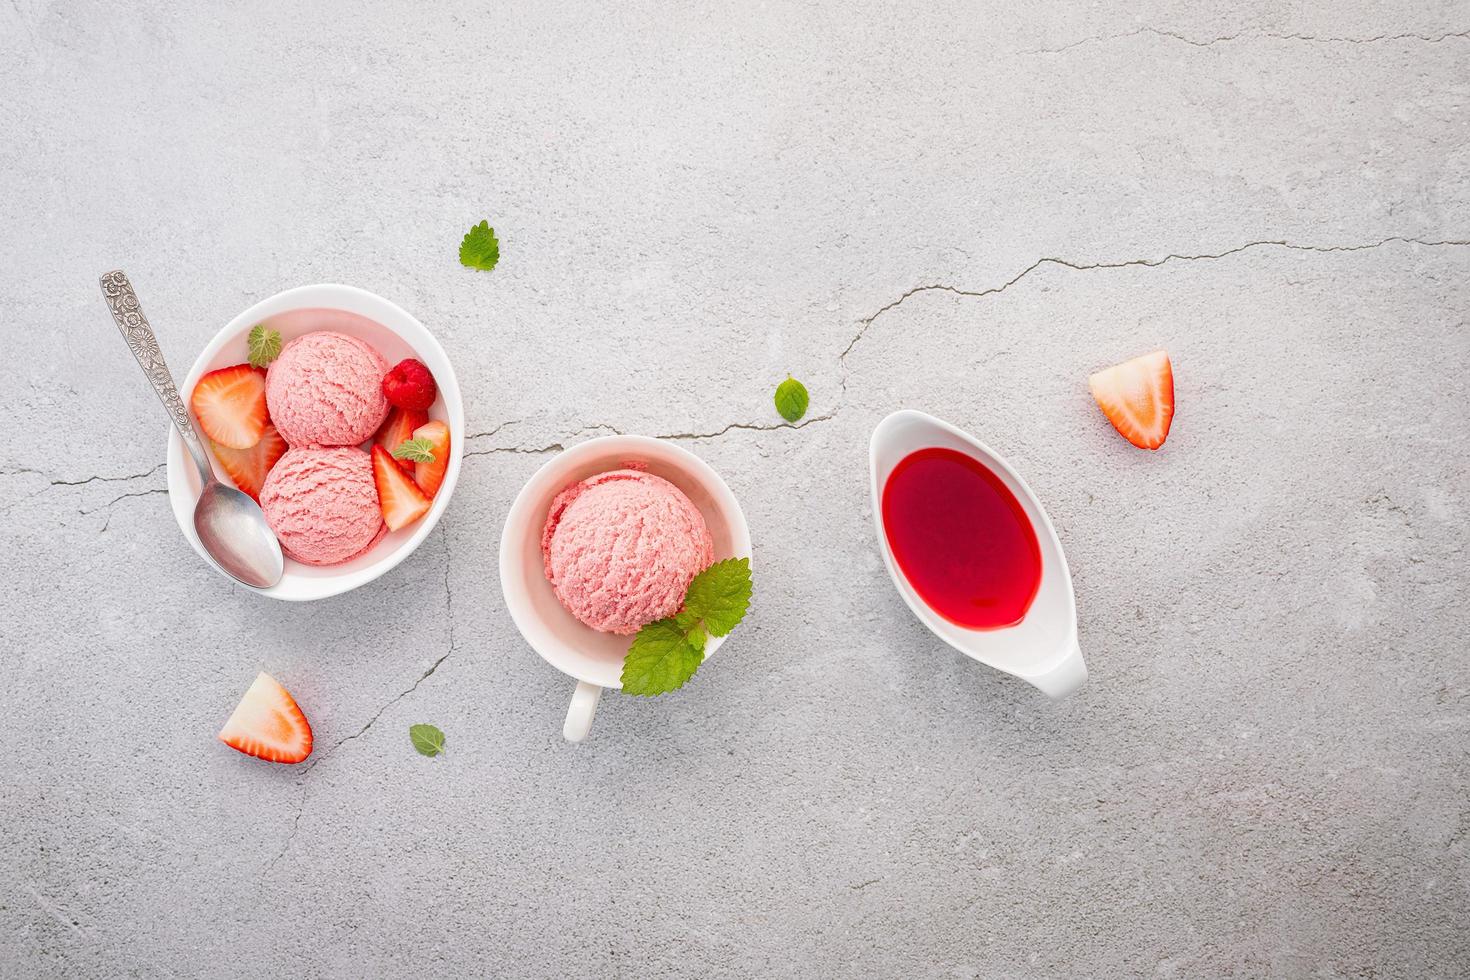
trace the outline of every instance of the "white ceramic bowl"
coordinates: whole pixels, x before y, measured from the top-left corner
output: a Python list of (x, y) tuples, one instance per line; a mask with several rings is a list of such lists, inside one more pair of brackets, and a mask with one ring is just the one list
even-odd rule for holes
[[(419, 358), (432, 372), (439, 391), (429, 416), (446, 421), (450, 428), (451, 461), (429, 514), (407, 527), (384, 535), (367, 552), (348, 562), (330, 566), (309, 566), (287, 558), (282, 580), (271, 588), (253, 590), (275, 598), (292, 601), (314, 600), (340, 594), (378, 578), (404, 560), (429, 535), (448, 504), (460, 472), (465, 431), (462, 399), (453, 369), (441, 345), (417, 319), (397, 305), (368, 291), (346, 285), (318, 284), (283, 291), (246, 309), (221, 330), (199, 355), (179, 389), (186, 403), (202, 374), (245, 361), (247, 335), (252, 326), (266, 320), (288, 341), (312, 330), (328, 329), (363, 339), (379, 351), (390, 366), (407, 357)], [(171, 505), (180, 528), (194, 549), (218, 572), (206, 554), (193, 527), (192, 512), (201, 487), (199, 477), (176, 430), (170, 426), (167, 453), (167, 479)], [(227, 483), (229, 478), (211, 455), (218, 478)]]
[[(508, 513), (501, 540), (500, 577), (507, 608), (525, 639), (545, 660), (579, 682), (563, 733), (575, 742), (586, 736), (602, 688), (620, 688), (622, 665), (632, 638), (596, 631), (573, 617), (558, 600), (544, 574), (541, 537), (552, 499), (565, 488), (590, 476), (636, 463), (677, 486), (701, 512), (711, 532), (716, 560), (751, 556), (749, 530), (741, 508), (724, 480), (701, 458), (671, 442), (640, 436), (607, 436), (578, 444), (547, 461), (522, 488)], [(710, 636), (706, 648), (706, 663), (727, 638)]]

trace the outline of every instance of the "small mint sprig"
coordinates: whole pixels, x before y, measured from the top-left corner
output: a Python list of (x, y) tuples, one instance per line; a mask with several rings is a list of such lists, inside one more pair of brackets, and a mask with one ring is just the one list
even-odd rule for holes
[(423, 755), (432, 757), (443, 753), (446, 737), (442, 730), (431, 724), (416, 724), (410, 726), (409, 731), (411, 741), (416, 751)]
[(249, 363), (256, 368), (265, 368), (279, 356), (282, 348), (282, 335), (277, 331), (262, 324), (252, 326), (247, 338), (247, 358)]
[(406, 461), (430, 463), (436, 461), (433, 451), (434, 443), (428, 438), (406, 440), (390, 452), (393, 458)]
[(803, 417), (809, 405), (809, 394), (805, 386), (799, 381), (788, 375), (787, 379), (780, 383), (774, 392), (774, 402), (778, 412), (787, 422), (794, 423)]
[(625, 660), (621, 678), (624, 693), (651, 697), (681, 688), (703, 663), (708, 636), (725, 636), (742, 620), (748, 609), (752, 588), (749, 558), (718, 561), (695, 576), (688, 587), (682, 608), (675, 615), (646, 625), (635, 635)]
[(488, 222), (482, 220), (479, 224), (472, 226), (469, 232), (463, 237), (459, 252), (460, 263), (467, 267), (485, 271), (492, 270), (498, 262), (499, 254), (499, 242)]

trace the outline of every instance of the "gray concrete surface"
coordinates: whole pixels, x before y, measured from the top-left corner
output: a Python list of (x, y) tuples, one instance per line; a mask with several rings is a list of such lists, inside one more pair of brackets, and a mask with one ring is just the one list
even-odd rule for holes
[[(1, 975), (8, 976), (341, 976), (1456, 977), (1470, 972), (1470, 668), (1466, 657), (1470, 458), (1470, 5), (1463, 1), (1023, 4), (841, 3), (13, 3), (0, 6), (0, 268), (5, 289), (0, 399), (8, 425), (0, 614)], [(409, 307), (444, 341), (467, 394), (471, 453), (445, 521), (415, 557), (369, 588), (306, 608), (276, 604), (227, 585), (178, 535), (163, 492), (163, 417), (108, 321), (95, 278), (119, 265), (130, 273), (179, 372), (224, 322), (255, 299), (306, 281), (359, 283)], [(557, 446), (611, 430), (672, 436), (722, 470), (748, 510), (758, 561), (756, 608), (733, 640), (685, 692), (653, 701), (606, 697), (591, 742), (574, 748), (558, 732), (570, 685), (522, 644), (503, 607), (493, 564), (500, 522), (518, 486)], [(941, 413), (1006, 453), (1046, 500), (1072, 561), (1091, 685), (1063, 704), (957, 656), (920, 628), (891, 589), (873, 547), (864, 448), (873, 422), (901, 405)], [(1161, 344), (1175, 357), (1180, 413), (1157, 456), (1124, 446), (1089, 401), (1087, 372)], [(212, 736), (259, 668), (280, 676), (310, 713), (320, 745), (308, 766), (276, 768), (231, 753)], [(489, 276), (457, 266), (458, 237), (483, 216), (501, 232), (504, 258)], [(811, 421), (780, 428), (769, 393), (789, 370), (812, 388)], [(448, 732), (447, 756), (414, 755), (405, 730), (422, 720)]]

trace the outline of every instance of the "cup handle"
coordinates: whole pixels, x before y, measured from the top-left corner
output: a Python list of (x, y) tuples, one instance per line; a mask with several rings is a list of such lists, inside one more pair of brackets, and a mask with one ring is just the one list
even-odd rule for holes
[(574, 691), (568, 710), (563, 730), (564, 739), (575, 743), (583, 741), (588, 735), (603, 688), (597, 685), (579, 681)]
[(1060, 699), (1073, 693), (1084, 685), (1087, 679), (1087, 669), (1077, 640), (1074, 635), (1069, 641), (1067, 649), (1060, 661), (1043, 673), (1023, 678), (1053, 699)]

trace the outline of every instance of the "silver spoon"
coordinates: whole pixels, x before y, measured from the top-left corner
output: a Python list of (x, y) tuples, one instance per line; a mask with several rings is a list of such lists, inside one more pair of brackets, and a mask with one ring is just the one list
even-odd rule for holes
[(118, 269), (101, 277), (101, 288), (120, 331), (169, 414), (200, 473), (203, 488), (194, 508), (194, 526), (204, 549), (222, 570), (245, 585), (267, 589), (280, 581), (285, 567), (281, 548), (259, 505), (245, 493), (218, 481), (185, 405), (181, 400), (153, 332), (124, 273)]

